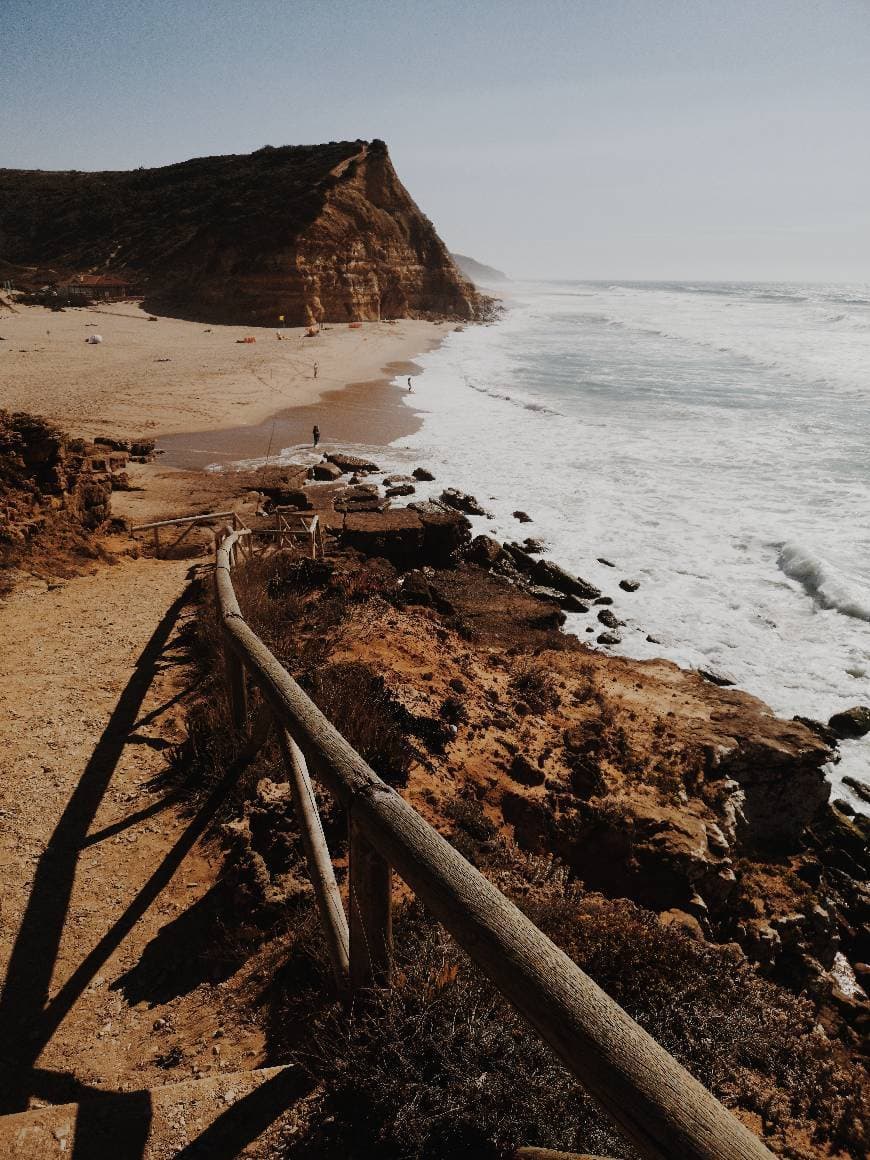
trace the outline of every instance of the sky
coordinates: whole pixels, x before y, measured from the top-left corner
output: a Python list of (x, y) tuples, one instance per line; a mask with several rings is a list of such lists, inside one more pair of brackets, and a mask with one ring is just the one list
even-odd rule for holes
[(91, 170), (160, 165), (200, 155), (250, 152), (262, 146), (379, 137), (385, 139), (400, 177), (450, 247), (520, 277), (725, 280), (870, 281), (870, 0), (417, 0), (8, 0), (1, 0), (0, 15), (0, 167)]

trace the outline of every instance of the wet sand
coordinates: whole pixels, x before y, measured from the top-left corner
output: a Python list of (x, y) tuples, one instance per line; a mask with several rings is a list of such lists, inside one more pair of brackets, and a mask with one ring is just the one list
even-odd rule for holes
[(316, 423), (321, 433), (320, 449), (329, 450), (338, 445), (348, 451), (381, 446), (411, 434), (419, 428), (420, 418), (402, 402), (408, 390), (393, 384), (394, 378), (412, 376), (419, 372), (419, 366), (411, 361), (397, 361), (384, 365), (382, 377), (368, 381), (350, 383), (345, 387), (325, 392), (317, 402), (288, 408), (256, 424), (164, 436), (158, 440), (162, 467), (193, 470), (263, 459), (294, 448), (307, 453), (312, 452), (312, 428)]

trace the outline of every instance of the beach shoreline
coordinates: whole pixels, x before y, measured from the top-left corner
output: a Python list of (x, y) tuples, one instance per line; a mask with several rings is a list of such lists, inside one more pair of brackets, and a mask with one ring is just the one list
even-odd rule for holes
[[(412, 415), (396, 401), (397, 391), (388, 384), (399, 374), (415, 374), (414, 357), (436, 347), (457, 323), (417, 320), (328, 326), (314, 338), (297, 326), (284, 329), (211, 325), (149, 315), (137, 303), (127, 302), (54, 311), (40, 307), (0, 306), (0, 408), (39, 414), (76, 436), (92, 439), (148, 437), (179, 446), (190, 436), (213, 431), (223, 447), (231, 440), (260, 449), (260, 430), (304, 408), (335, 407), (346, 387), (356, 392), (343, 411), (341, 439), (359, 431), (352, 441), (388, 442), (413, 428)], [(395, 401), (388, 420), (378, 415), (379, 408), (363, 396), (380, 389), (380, 402)], [(92, 346), (85, 339), (98, 334), (103, 341)]]
[[(321, 432), (323, 450), (383, 447), (418, 430), (423, 420), (402, 402), (408, 389), (396, 385), (394, 380), (420, 374), (421, 367), (414, 360), (405, 358), (385, 364), (379, 377), (361, 381), (352, 381), (323, 392), (310, 402), (300, 402), (269, 415), (261, 422), (221, 428), (171, 434), (158, 438), (157, 444), (164, 467), (191, 470), (260, 466), (267, 460), (297, 449), (302, 453), (313, 451), (312, 430), (316, 424)], [(430, 341), (425, 351), (433, 349), (438, 343)]]

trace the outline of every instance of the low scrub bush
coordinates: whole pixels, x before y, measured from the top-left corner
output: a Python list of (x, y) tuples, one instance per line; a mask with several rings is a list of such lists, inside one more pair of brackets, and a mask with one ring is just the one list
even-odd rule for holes
[(559, 706), (560, 696), (553, 675), (541, 662), (525, 661), (520, 663), (510, 681), (510, 687), (528, 706), (535, 713), (542, 713)]
[[(376, 1157), (380, 1160), (437, 1160), (465, 1156), (483, 1160), (507, 1157), (519, 1143), (577, 1149), (626, 1158), (634, 1156), (603, 1122), (603, 1116), (552, 1054), (527, 1028), (436, 923), (415, 903), (400, 911), (395, 928), (401, 960), (396, 987), (370, 992), (350, 1015), (338, 1003), (320, 1008), (311, 1020), (305, 1042), (284, 1056), (303, 1067), (313, 1081), (322, 1085), (323, 1099), (308, 1133), (287, 1155), (331, 1160)], [(300, 1011), (318, 1005), (322, 992), (314, 976), (315, 991), (286, 993), (276, 1011), (280, 1024), (294, 1025)]]
[(404, 785), (407, 781), (412, 753), (403, 725), (403, 715), (386, 688), (383, 678), (362, 662), (336, 663), (315, 671), (306, 683), (312, 698), (325, 715), (344, 737), (386, 782), (392, 785)]

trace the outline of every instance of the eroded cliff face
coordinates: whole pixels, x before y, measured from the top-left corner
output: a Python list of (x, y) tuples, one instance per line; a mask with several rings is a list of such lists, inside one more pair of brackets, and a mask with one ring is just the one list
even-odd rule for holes
[(397, 177), (384, 143), (356, 141), (309, 147), (266, 148), (248, 156), (204, 158), (154, 170), (97, 174), (0, 171), (0, 259), (20, 269), (22, 278), (50, 283), (74, 272), (125, 273), (142, 289), (147, 307), (160, 311), (209, 321), (273, 325), (282, 314), (290, 324), (418, 317), (479, 318), (489, 304), (460, 273), (430, 221), (422, 213)]
[(459, 272), (431, 223), (423, 216), (399, 180), (381, 143), (374, 143), (340, 168), (336, 183), (328, 193), (321, 213), (288, 257), (298, 277), (304, 312), (314, 320), (367, 319), (436, 315), (473, 319), (479, 314), (483, 300)]

